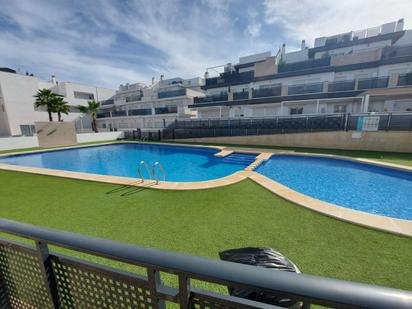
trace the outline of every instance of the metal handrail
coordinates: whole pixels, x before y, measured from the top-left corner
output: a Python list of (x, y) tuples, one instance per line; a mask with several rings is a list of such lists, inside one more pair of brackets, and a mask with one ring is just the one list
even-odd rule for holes
[(156, 174), (156, 166), (158, 166), (159, 170), (162, 172), (163, 176), (163, 181), (166, 181), (166, 174), (161, 163), (157, 161), (153, 164), (152, 169), (152, 174), (153, 180), (156, 180), (156, 184), (158, 184), (159, 180)]
[(0, 219), (0, 231), (52, 245), (145, 267), (149, 267), (157, 270), (230, 286), (235, 287), (247, 287), (251, 289), (276, 293), (295, 298), (309, 303), (335, 307), (376, 308), (412, 308), (412, 292), (401, 290), (303, 274), (298, 274), (235, 263), (190, 256), (156, 249), (139, 247), (123, 243), (40, 227), (4, 219)]
[(147, 172), (149, 176), (149, 179), (152, 179), (152, 173), (151, 175), (150, 170), (147, 163), (143, 160), (139, 162), (138, 167), (138, 173), (143, 183), (144, 181), (144, 177), (141, 170), (141, 166), (144, 165)]

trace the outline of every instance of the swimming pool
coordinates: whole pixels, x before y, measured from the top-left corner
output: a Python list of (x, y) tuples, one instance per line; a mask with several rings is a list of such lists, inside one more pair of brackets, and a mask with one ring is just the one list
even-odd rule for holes
[[(157, 161), (161, 163), (166, 174), (166, 181), (186, 182), (211, 180), (227, 176), (245, 168), (255, 160), (256, 155), (234, 153), (224, 158), (213, 156), (221, 150), (210, 148), (191, 147), (150, 144), (125, 143), (50, 151), (28, 154), (22, 154), (0, 157), (0, 163), (53, 169), (107, 175), (139, 178), (137, 168), (140, 161), (145, 161), (151, 170), (152, 165)], [(145, 179), (149, 178), (147, 171), (142, 167), (142, 172)], [(164, 178), (159, 175), (160, 181)]]
[(380, 215), (402, 219), (412, 220), (412, 173), (389, 168), (339, 159), (297, 155), (274, 155), (256, 169), (256, 171), (294, 190), (312, 197), (341, 206)]

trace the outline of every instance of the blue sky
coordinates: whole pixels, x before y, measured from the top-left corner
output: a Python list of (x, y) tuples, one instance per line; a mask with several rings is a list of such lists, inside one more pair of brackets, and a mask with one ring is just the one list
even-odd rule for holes
[(78, 82), (114, 88), (122, 83), (149, 82), (152, 76), (158, 78), (163, 73), (166, 78), (178, 76), (186, 78), (203, 75), (205, 68), (230, 62), (236, 62), (239, 56), (266, 51), (275, 52), (283, 42), (289, 51), (297, 48), (303, 38), (311, 46), (315, 37), (370, 27), (404, 17), (408, 28), (412, 20), (412, 0), (347, 0), (343, 1), (323, 0), (203, 0), (194, 1), (174, 0), (109, 1), (99, 0), (46, 1), (38, 0), (0, 0), (0, 65), (31, 72), (40, 77), (47, 78), (54, 73), (59, 80)]

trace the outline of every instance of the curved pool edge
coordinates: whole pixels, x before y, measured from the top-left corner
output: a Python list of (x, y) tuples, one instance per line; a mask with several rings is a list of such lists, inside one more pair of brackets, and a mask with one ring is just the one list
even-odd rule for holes
[(344, 207), (334, 204), (322, 201), (296, 191), (273, 180), (257, 172), (251, 171), (246, 173), (248, 173), (248, 177), (252, 180), (268, 190), (284, 199), (306, 208), (331, 217), (344, 221), (358, 225), (404, 236), (412, 237), (412, 221), (377, 215)]

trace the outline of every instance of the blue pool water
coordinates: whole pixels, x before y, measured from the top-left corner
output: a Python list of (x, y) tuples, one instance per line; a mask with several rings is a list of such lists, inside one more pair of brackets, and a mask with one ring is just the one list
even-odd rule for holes
[[(151, 169), (153, 162), (160, 161), (166, 173), (166, 180), (183, 182), (211, 180), (226, 176), (243, 169), (255, 160), (256, 155), (235, 153), (223, 158), (213, 156), (220, 150), (209, 148), (203, 148), (129, 143), (89, 147), (73, 149), (9, 156), (0, 158), (0, 163), (37, 167), (80, 172), (129, 177), (138, 177), (137, 166), (140, 161), (145, 160)], [(148, 179), (148, 173), (142, 167), (144, 177)], [(160, 180), (164, 179), (159, 175)]]
[(306, 156), (282, 155), (276, 155), (258, 167), (256, 171), (299, 192), (321, 200), (357, 210), (396, 218), (412, 220), (412, 173), (345, 160)]

